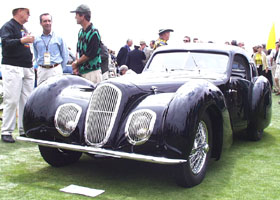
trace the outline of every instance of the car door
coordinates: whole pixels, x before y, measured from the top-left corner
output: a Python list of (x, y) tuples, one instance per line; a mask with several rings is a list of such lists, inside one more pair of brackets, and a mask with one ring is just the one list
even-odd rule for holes
[(248, 121), (249, 107), (248, 103), (249, 101), (249, 96), (250, 92), (248, 91), (252, 88), (251, 77), (251, 73), (250, 66), (248, 61), (243, 55), (237, 54), (234, 58), (232, 65), (232, 69), (229, 84), (227, 93), (228, 95), (227, 102), (232, 124), (233, 131), (238, 132), (243, 130), (247, 128)]

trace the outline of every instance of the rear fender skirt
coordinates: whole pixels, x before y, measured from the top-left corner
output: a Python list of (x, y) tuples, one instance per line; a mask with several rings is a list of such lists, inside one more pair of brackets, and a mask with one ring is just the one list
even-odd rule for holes
[(261, 130), (265, 128), (270, 124), (272, 111), (272, 103), (271, 90), (269, 82), (265, 77), (261, 76), (258, 76), (254, 81), (254, 85), (252, 89), (250, 90), (252, 94), (249, 94), (249, 102), (252, 102), (250, 106), (250, 119), (249, 123), (254, 126), (259, 130)]

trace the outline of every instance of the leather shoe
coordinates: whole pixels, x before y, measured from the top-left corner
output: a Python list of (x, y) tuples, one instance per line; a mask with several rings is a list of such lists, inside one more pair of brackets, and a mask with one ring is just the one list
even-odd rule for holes
[(26, 135), (25, 134), (21, 134), (18, 136), (22, 137), (26, 137)]
[(15, 143), (15, 141), (11, 135), (3, 135), (2, 134), (1, 139), (3, 142), (11, 143)]
[(19, 131), (19, 136), (22, 137), (26, 137), (25, 132), (22, 130)]

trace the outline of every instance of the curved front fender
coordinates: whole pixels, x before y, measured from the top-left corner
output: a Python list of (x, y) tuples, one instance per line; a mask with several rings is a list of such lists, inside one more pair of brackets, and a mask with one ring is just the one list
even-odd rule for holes
[[(28, 100), (25, 106), (23, 118), (23, 123), (25, 132), (28, 137), (34, 137), (32, 138), (42, 139), (51, 135), (55, 135), (60, 136), (55, 128), (54, 121), (54, 117), (58, 107), (65, 103), (74, 103), (78, 105), (82, 108), (82, 112), (81, 119), (85, 114), (85, 113), (91, 93), (95, 87), (92, 83), (83, 78), (76, 76), (71, 75), (65, 76), (55, 77), (49, 79), (34, 90)], [(82, 123), (79, 123), (77, 130), (83, 129)], [(74, 140), (80, 141), (81, 136), (77, 135)], [(76, 132), (82, 132), (81, 130)]]
[[(192, 148), (198, 122), (202, 115), (206, 112), (208, 108), (212, 107), (216, 107), (218, 111), (218, 115), (221, 116), (220, 124), (216, 126), (220, 126), (221, 134), (223, 134), (224, 116), (228, 116), (228, 112), (225, 104), (224, 97), (221, 90), (211, 83), (204, 80), (193, 80), (188, 82), (179, 88), (176, 93), (173, 99), (170, 103), (167, 113), (164, 126), (164, 132), (166, 139), (167, 147), (169, 147), (177, 150), (177, 152), (181, 155), (178, 157), (186, 159), (190, 152)], [(229, 120), (227, 120), (227, 127), (230, 127)], [(223, 136), (221, 136), (221, 142), (222, 143)]]

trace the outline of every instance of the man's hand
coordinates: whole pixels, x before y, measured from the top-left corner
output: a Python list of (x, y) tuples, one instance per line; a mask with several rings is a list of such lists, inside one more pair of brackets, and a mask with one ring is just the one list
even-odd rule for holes
[(29, 43), (33, 43), (34, 41), (34, 36), (28, 35), (26, 36), (21, 38), (20, 40), (22, 44)]
[(72, 68), (73, 74), (78, 75), (79, 73), (77, 61), (76, 59), (72, 64)]

